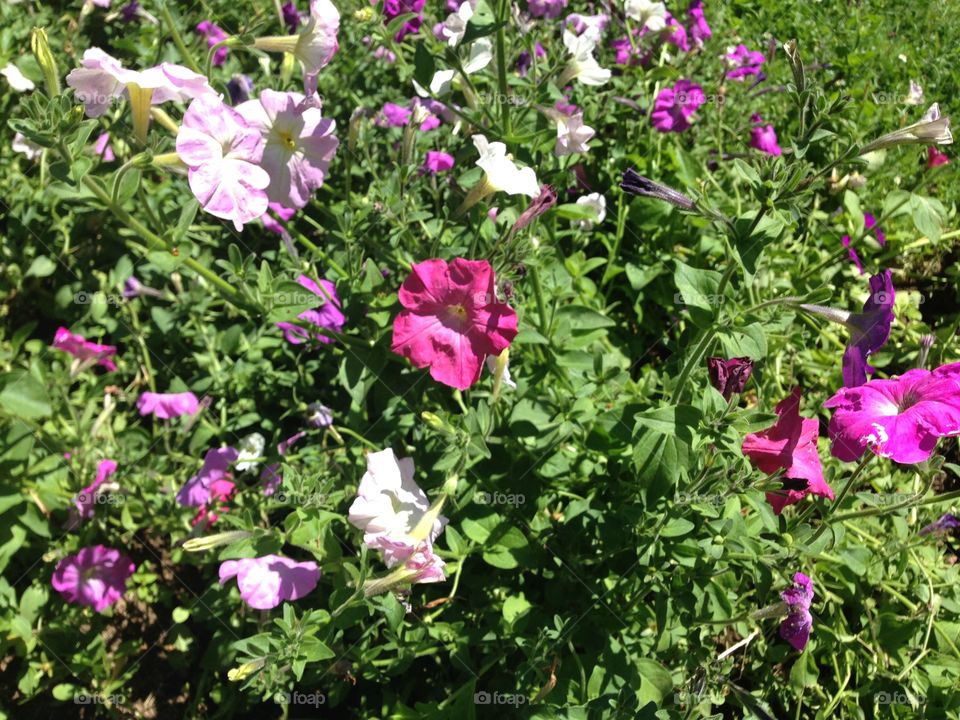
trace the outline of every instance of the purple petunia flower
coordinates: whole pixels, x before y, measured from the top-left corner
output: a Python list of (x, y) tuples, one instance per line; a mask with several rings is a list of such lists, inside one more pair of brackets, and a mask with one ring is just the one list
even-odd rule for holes
[(793, 577), (794, 585), (781, 593), (782, 600), (787, 604), (789, 614), (782, 622), (780, 626), (780, 636), (798, 651), (802, 651), (807, 644), (812, 628), (813, 618), (810, 612), (810, 606), (814, 597), (812, 580), (805, 574), (798, 572)]
[(762, 125), (762, 117), (758, 114), (754, 113), (751, 117), (751, 121), (754, 125), (751, 129), (751, 135), (750, 146), (765, 153), (779, 157), (782, 153), (775, 130), (772, 124)]
[(747, 381), (752, 373), (753, 367), (753, 360), (748, 357), (739, 357), (728, 359), (710, 356), (707, 360), (711, 385), (719, 391), (728, 402), (734, 393), (742, 393)]
[(69, 603), (90, 606), (97, 612), (101, 612), (121, 597), (126, 589), (126, 582), (136, 569), (134, 563), (119, 551), (102, 545), (81, 548), (78, 553), (66, 556), (58, 562), (52, 578), (52, 585)]
[(891, 324), (895, 318), (893, 310), (895, 299), (895, 291), (892, 281), (892, 272), (888, 270), (882, 274), (870, 276), (870, 294), (861, 313), (851, 314), (846, 323), (851, 330), (851, 340), (843, 355), (843, 374), (845, 387), (855, 387), (867, 381), (867, 372), (872, 373), (874, 369), (867, 364), (868, 357), (882, 347), (889, 339)]
[(250, 95), (254, 88), (254, 84), (250, 76), (243, 74), (239, 74), (232, 77), (227, 84), (228, 91), (232, 105), (236, 106), (250, 99)]
[[(216, 45), (228, 39), (227, 34), (218, 26), (209, 20), (205, 20), (197, 24), (195, 31), (206, 39), (208, 48), (212, 48)], [(225, 61), (228, 53), (228, 49), (225, 45), (217, 49), (214, 53), (212, 63), (215, 66), (221, 66)]]
[(683, 52), (688, 52), (690, 48), (686, 29), (668, 12), (665, 14), (666, 28), (661, 31), (661, 35), (666, 42), (673, 45)]
[(440, 151), (428, 151), (426, 155), (426, 159), (423, 166), (423, 170), (434, 175), (452, 169), (454, 165), (454, 157), (447, 153)]
[(662, 89), (655, 99), (651, 118), (654, 128), (662, 132), (682, 132), (691, 126), (689, 119), (698, 108), (705, 103), (706, 99), (700, 86), (686, 79), (681, 79), (672, 87), (666, 87)]
[(545, 19), (554, 19), (560, 16), (567, 5), (568, 0), (528, 0), (528, 9), (531, 16), (536, 17), (541, 17)]
[(856, 461), (869, 449), (875, 454), (902, 464), (913, 464), (927, 460), (932, 454), (940, 438), (960, 435), (960, 362), (942, 366), (933, 371), (920, 368), (911, 370), (896, 378), (872, 380), (856, 387), (843, 387), (823, 405), (834, 410), (828, 430), (834, 456), (846, 462)]
[[(298, 318), (323, 329), (327, 329), (339, 333), (345, 324), (345, 317), (340, 308), (341, 304), (336, 292), (334, 283), (325, 279), (320, 279), (320, 287), (306, 275), (301, 275), (297, 281), (301, 286), (309, 290), (321, 299), (321, 304), (316, 308), (308, 310), (300, 314)], [(312, 334), (307, 330), (295, 324), (287, 322), (277, 322), (277, 327), (281, 328), (287, 341), (293, 344), (302, 344), (311, 336), (318, 341), (325, 344), (332, 343), (332, 339), (321, 334), (317, 333)]]
[(936, 533), (943, 533), (956, 528), (960, 528), (960, 519), (951, 514), (947, 513), (933, 523), (926, 526), (917, 533), (921, 536)]
[(299, 563), (287, 558), (276, 555), (268, 555), (257, 558), (247, 558), (236, 560), (227, 560), (220, 565), (219, 578), (221, 584), (236, 576), (241, 599), (254, 609), (271, 609), (277, 606), (283, 601), (292, 601), (303, 597), (314, 590), (320, 577), (320, 571), (316, 563), (312, 561)]
[(689, 34), (695, 45), (701, 49), (704, 45), (704, 41), (712, 36), (712, 31), (706, 21), (703, 9), (703, 4), (702, 0), (693, 0), (688, 9), (688, 15), (690, 22)]
[(202, 507), (209, 502), (211, 495), (211, 487), (215, 482), (231, 478), (230, 467), (239, 457), (238, 450), (230, 446), (209, 450), (205, 455), (202, 466), (198, 473), (189, 479), (177, 493), (176, 500), (180, 505), (198, 507)]
[(300, 14), (296, 7), (296, 3), (291, 0), (283, 4), (281, 10), (284, 23), (291, 34), (296, 33), (299, 27), (301, 20)]
[[(426, 0), (384, 0), (383, 7), (384, 20), (387, 24), (395, 18), (412, 12), (416, 16), (407, 20), (395, 35), (395, 41), (400, 42), (409, 34), (415, 33), (421, 26), (423, 21), (422, 12)], [(371, 3), (376, 5), (376, 0)]]
[(764, 53), (757, 51), (750, 51), (745, 45), (741, 44), (729, 51), (725, 58), (730, 69), (727, 71), (727, 78), (743, 82), (749, 76), (759, 75), (761, 66), (765, 61)]

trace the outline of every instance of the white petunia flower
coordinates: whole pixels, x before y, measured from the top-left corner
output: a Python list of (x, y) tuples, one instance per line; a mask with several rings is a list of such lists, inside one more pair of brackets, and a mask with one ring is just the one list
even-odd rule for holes
[(249, 469), (255, 471), (259, 464), (256, 460), (263, 457), (265, 445), (265, 438), (259, 433), (251, 433), (242, 439), (239, 445), (237, 461), (235, 467), (238, 472), (243, 472)]
[(474, 10), (469, 0), (461, 4), (456, 12), (449, 15), (443, 23), (440, 33), (447, 42), (448, 46), (452, 48), (456, 47), (462, 40), (466, 32), (469, 21), (474, 14)]
[(631, 19), (640, 23), (641, 27), (645, 27), (652, 32), (656, 32), (662, 30), (666, 27), (666, 8), (663, 2), (652, 2), (649, 0), (625, 0), (625, 14)]
[(563, 86), (572, 79), (577, 79), (580, 83), (590, 86), (597, 86), (605, 84), (611, 78), (611, 70), (600, 67), (593, 54), (597, 44), (597, 38), (588, 32), (578, 36), (568, 30), (564, 30), (563, 37), (564, 44), (571, 56), (570, 62), (560, 77), (558, 83)]
[(31, 80), (24, 76), (16, 65), (10, 63), (0, 70), (0, 74), (6, 78), (12, 88), (19, 92), (26, 92), (34, 89), (35, 85)]
[(507, 153), (505, 144), (500, 142), (488, 142), (484, 135), (473, 135), (472, 139), (480, 157), (476, 163), (485, 173), (483, 184), (489, 186), (486, 194), (501, 191), (511, 195), (523, 194), (533, 198), (539, 194), (540, 188), (534, 169), (527, 167), (519, 168)]
[(584, 206), (593, 210), (596, 215), (595, 219), (583, 219), (574, 221), (574, 225), (584, 231), (589, 231), (595, 226), (593, 225), (602, 223), (606, 215), (606, 201), (604, 196), (599, 193), (592, 193), (581, 197), (576, 200), (576, 204)]

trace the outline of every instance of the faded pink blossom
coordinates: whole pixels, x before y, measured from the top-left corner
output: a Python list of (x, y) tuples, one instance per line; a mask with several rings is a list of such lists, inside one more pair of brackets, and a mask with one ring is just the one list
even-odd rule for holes
[(192, 392), (172, 393), (163, 393), (143, 392), (138, 400), (138, 410), (141, 415), (153, 415), (162, 419), (169, 419), (183, 415), (192, 415), (196, 413), (199, 407), (199, 402), (197, 398)]
[(135, 564), (118, 550), (99, 545), (81, 548), (76, 554), (68, 555), (58, 562), (52, 578), (52, 585), (69, 603), (93, 607), (96, 612), (101, 612), (121, 597), (126, 589), (126, 581), (135, 572)]
[(93, 359), (97, 360), (96, 364), (105, 368), (109, 371), (114, 371), (118, 368), (111, 358), (117, 354), (117, 348), (114, 346), (99, 344), (86, 340), (82, 335), (71, 333), (64, 327), (60, 327), (56, 332), (51, 347), (69, 353), (81, 361)]
[(220, 565), (219, 580), (221, 585), (231, 578), (236, 577), (241, 599), (252, 608), (263, 610), (275, 608), (283, 601), (292, 601), (302, 598), (314, 590), (320, 578), (320, 570), (314, 561), (299, 562), (277, 555), (268, 555), (257, 558), (247, 558), (236, 560), (227, 560)]

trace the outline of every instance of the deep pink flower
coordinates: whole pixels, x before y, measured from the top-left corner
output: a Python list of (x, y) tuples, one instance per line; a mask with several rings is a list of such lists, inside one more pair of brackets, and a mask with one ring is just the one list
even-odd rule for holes
[(661, 31), (661, 35), (666, 42), (673, 45), (683, 52), (688, 52), (690, 48), (686, 29), (667, 11), (665, 18), (667, 25), (665, 29)]
[(704, 45), (704, 41), (712, 36), (712, 32), (706, 21), (703, 9), (703, 4), (702, 0), (693, 0), (688, 9), (688, 17), (690, 21), (689, 34), (695, 45), (701, 49)]
[(117, 470), (117, 464), (114, 460), (104, 459), (98, 463), (95, 481), (81, 490), (73, 499), (74, 507), (71, 511), (71, 528), (77, 525), (80, 520), (86, 520), (93, 517), (97, 501), (98, 489)]
[(661, 132), (682, 132), (690, 127), (689, 118), (706, 100), (700, 86), (686, 79), (681, 79), (672, 87), (666, 87), (662, 89), (655, 99), (651, 119), (654, 127)]
[[(383, 0), (383, 13), (385, 22), (389, 24), (391, 20), (404, 14), (413, 13), (414, 17), (407, 20), (398, 31), (394, 38), (396, 42), (401, 42), (407, 34), (415, 33), (423, 23), (422, 12), (426, 0)], [(372, 0), (371, 4), (375, 5), (377, 0)]]
[[(300, 275), (297, 281), (300, 285), (315, 294), (322, 301), (319, 306), (302, 313), (297, 317), (322, 329), (327, 329), (337, 333), (341, 332), (345, 323), (345, 317), (341, 310), (341, 304), (333, 282), (321, 278), (319, 286), (306, 275)], [(277, 327), (281, 328), (287, 341), (293, 344), (301, 344), (307, 341), (311, 336), (319, 342), (326, 344), (332, 343), (333, 339), (318, 333), (311, 334), (308, 330), (295, 324), (287, 322), (277, 322)]]
[(768, 475), (784, 470), (783, 490), (766, 493), (767, 500), (779, 516), (785, 506), (800, 502), (808, 493), (831, 499), (835, 498), (833, 492), (824, 479), (817, 444), (819, 425), (817, 418), (802, 418), (799, 413), (801, 390), (796, 386), (791, 394), (776, 406), (775, 411), (779, 417), (775, 424), (766, 430), (746, 435), (742, 445), (742, 451), (752, 465)]
[(487, 260), (475, 261), (457, 258), (450, 262), (437, 258), (415, 264), (398, 292), (403, 309), (394, 320), (392, 351), (409, 358), (417, 368), (429, 367), (431, 375), (438, 382), (460, 389), (467, 389), (479, 379), (486, 355), (500, 355), (517, 334), (517, 316), (512, 307), (496, 300), (493, 269)]
[(52, 578), (52, 585), (69, 603), (90, 606), (97, 612), (101, 612), (121, 597), (126, 589), (126, 581), (135, 571), (134, 563), (119, 551), (102, 545), (81, 548), (78, 553), (66, 556), (58, 562)]
[(927, 164), (927, 168), (932, 168), (950, 163), (949, 156), (933, 145), (929, 145), (927, 152), (928, 157)]
[(250, 126), (259, 130), (263, 137), (263, 147), (260, 165), (269, 175), (268, 200), (288, 207), (303, 208), (317, 189), (322, 186), (327, 170), (339, 144), (334, 134), (336, 126), (332, 119), (323, 118), (320, 106), (313, 95), (309, 100), (299, 93), (263, 90), (258, 99), (246, 102), (237, 107), (237, 111)]
[(192, 415), (196, 413), (199, 407), (199, 402), (197, 398), (192, 392), (174, 393), (161, 393), (143, 392), (138, 400), (138, 409), (141, 415), (147, 415), (151, 414), (162, 419), (169, 419), (183, 415)]
[(236, 576), (241, 597), (251, 608), (263, 610), (275, 608), (283, 601), (292, 601), (303, 597), (314, 590), (320, 577), (320, 570), (314, 561), (296, 562), (288, 558), (275, 555), (268, 555), (257, 558), (247, 558), (236, 560), (227, 560), (220, 565), (219, 578), (221, 584)]
[(203, 464), (198, 473), (189, 479), (177, 493), (176, 500), (180, 505), (198, 507), (203, 507), (209, 503), (211, 496), (211, 489), (214, 483), (231, 477), (230, 467), (239, 457), (238, 450), (232, 447), (224, 447), (209, 450), (204, 457)]
[(751, 129), (751, 135), (750, 146), (765, 153), (779, 157), (782, 153), (773, 124), (762, 125), (762, 119), (757, 113), (750, 118), (754, 125)]
[(711, 357), (707, 359), (708, 369), (711, 385), (721, 393), (724, 398), (729, 401), (733, 394), (741, 394), (752, 372), (754, 363), (750, 357), (739, 357), (728, 359), (717, 357)]
[(202, 506), (190, 524), (195, 527), (203, 523), (202, 529), (206, 529), (216, 523), (220, 515), (228, 511), (229, 503), (236, 491), (235, 483), (225, 478), (221, 478), (211, 482), (209, 486), (209, 497), (206, 503)]
[[(227, 34), (218, 26), (208, 19), (198, 23), (195, 29), (197, 33), (203, 36), (207, 42), (208, 49), (228, 39)], [(215, 66), (220, 66), (225, 62), (228, 52), (227, 46), (222, 46), (214, 52), (212, 63)]]
[(176, 151), (182, 161), (187, 165), (190, 188), (206, 212), (221, 218), (231, 220), (238, 231), (242, 230), (244, 224), (260, 217), (267, 210), (268, 200), (266, 189), (271, 182), (271, 176), (260, 165), (264, 150), (264, 144), (259, 130), (249, 125), (240, 114), (217, 98), (202, 97), (192, 102), (184, 116), (182, 127), (176, 138)]
[(779, 630), (780, 636), (798, 651), (802, 651), (807, 644), (812, 628), (813, 618), (810, 612), (810, 607), (814, 596), (812, 580), (805, 574), (798, 572), (793, 577), (794, 584), (789, 588), (781, 593), (782, 601), (787, 604), (789, 614), (782, 622)]
[(739, 81), (745, 81), (747, 77), (760, 74), (762, 65), (765, 61), (764, 53), (757, 51), (750, 51), (745, 45), (741, 44), (725, 56), (727, 63), (730, 68), (727, 73), (728, 78)]
[(394, 103), (386, 102), (382, 109), (382, 114), (386, 125), (393, 127), (403, 127), (408, 124), (412, 115), (412, 110)]
[(895, 289), (893, 285), (891, 270), (869, 278), (870, 292), (861, 313), (851, 314), (846, 322), (851, 331), (851, 340), (844, 353), (842, 363), (844, 385), (849, 388), (866, 383), (868, 373), (872, 374), (874, 370), (867, 362), (869, 356), (884, 346), (889, 338), (891, 325), (894, 320)]
[(447, 153), (439, 151), (428, 151), (426, 157), (423, 168), (424, 171), (435, 175), (441, 172), (447, 171), (453, 168), (454, 164), (454, 157)]
[(559, 17), (567, 5), (568, 0), (528, 0), (528, 10), (531, 16), (536, 17), (541, 17), (547, 19), (553, 19)]
[(940, 438), (960, 435), (960, 362), (942, 366), (931, 372), (921, 368), (911, 370), (896, 378), (872, 380), (856, 387), (843, 387), (823, 405), (834, 410), (829, 426), (833, 455), (843, 461), (856, 461), (868, 449), (876, 454), (902, 464), (913, 464), (927, 460), (932, 454)]
[(111, 357), (116, 356), (117, 350), (116, 346), (105, 345), (87, 341), (82, 335), (69, 332), (65, 327), (59, 327), (55, 334), (51, 347), (69, 353), (81, 361), (93, 359), (97, 360), (96, 364), (105, 368), (109, 371), (115, 371), (117, 367)]

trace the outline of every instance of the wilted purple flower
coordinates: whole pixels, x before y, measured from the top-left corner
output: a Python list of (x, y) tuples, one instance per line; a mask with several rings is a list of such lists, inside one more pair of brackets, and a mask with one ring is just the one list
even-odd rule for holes
[[(520, 76), (525, 77), (532, 65), (533, 59), (529, 51), (524, 51), (519, 54), (516, 66), (517, 71)], [(538, 59), (546, 57), (547, 53), (539, 41), (536, 41), (534, 49), (534, 53)]]
[(810, 612), (810, 606), (814, 597), (812, 579), (799, 572), (794, 575), (793, 586), (782, 592), (781, 597), (788, 607), (789, 614), (782, 622), (780, 626), (780, 636), (798, 651), (802, 651), (807, 644), (812, 628), (813, 618)]
[(753, 360), (748, 357), (738, 357), (727, 360), (717, 357), (710, 357), (707, 361), (711, 385), (723, 395), (724, 399), (729, 400), (734, 393), (742, 393), (747, 381), (752, 373), (753, 367)]
[[(321, 300), (321, 304), (316, 308), (304, 311), (298, 318), (321, 329), (328, 329), (338, 333), (342, 330), (346, 319), (340, 308), (341, 303), (336, 293), (335, 285), (331, 281), (321, 278), (319, 286), (306, 275), (301, 275), (296, 282), (314, 294)], [(327, 344), (334, 341), (330, 338), (318, 333), (311, 333), (301, 326), (288, 322), (280, 322), (275, 324), (283, 330), (285, 338), (292, 344), (302, 344), (311, 336), (319, 342)]]
[(548, 185), (542, 185), (539, 194), (533, 200), (526, 210), (519, 216), (513, 227), (514, 232), (520, 230), (526, 227), (535, 219), (551, 208), (557, 201), (557, 196), (553, 188)]
[[(204, 20), (197, 25), (195, 29), (197, 33), (202, 35), (207, 41), (208, 48), (212, 48), (219, 43), (225, 41), (228, 37), (224, 31), (210, 20)], [(214, 53), (212, 63), (215, 66), (220, 66), (225, 62), (228, 51), (227, 46), (221, 46)]]
[(741, 44), (726, 54), (725, 58), (730, 69), (727, 73), (727, 78), (743, 82), (748, 76), (759, 75), (761, 65), (765, 62), (765, 58), (762, 52), (756, 51), (750, 51), (745, 45)]
[(929, 524), (919, 531), (918, 535), (924, 535), (947, 532), (952, 529), (960, 528), (960, 519), (951, 514), (947, 513), (933, 523)]
[(641, 175), (631, 168), (624, 172), (622, 180), (621, 187), (624, 191), (635, 195), (657, 199), (667, 202), (683, 210), (690, 211), (695, 211), (695, 204), (693, 200), (679, 192), (669, 187), (653, 181)]
[(231, 99), (231, 104), (235, 106), (250, 99), (250, 95), (254, 88), (254, 84), (252, 80), (248, 75), (243, 74), (239, 74), (232, 77), (227, 84), (227, 88)]
[(324, 428), (333, 425), (333, 411), (321, 403), (315, 402), (308, 405), (307, 410), (308, 415), (307, 420), (308, 424), (316, 428)]
[(861, 313), (852, 314), (846, 324), (851, 328), (851, 338), (843, 357), (843, 374), (845, 387), (854, 387), (864, 384), (867, 380), (867, 372), (872, 373), (873, 369), (867, 363), (867, 358), (882, 347), (887, 342), (894, 317), (895, 290), (892, 281), (892, 272), (888, 270), (882, 274), (870, 276), (870, 294)]

